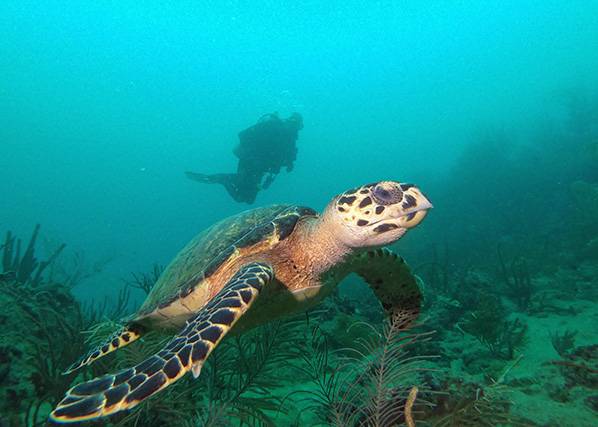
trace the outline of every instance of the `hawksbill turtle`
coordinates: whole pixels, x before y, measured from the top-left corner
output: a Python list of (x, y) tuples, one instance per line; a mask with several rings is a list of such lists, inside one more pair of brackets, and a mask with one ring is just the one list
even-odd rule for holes
[(415, 319), (419, 312), (421, 295), (414, 277), (403, 260), (384, 246), (396, 241), (421, 222), (432, 205), (415, 185), (391, 181), (381, 181), (349, 190), (333, 198), (321, 215), (308, 207), (279, 205), (249, 210), (221, 221), (201, 233), (187, 244), (167, 267), (134, 317), (102, 345), (85, 356), (66, 371), (71, 372), (117, 349), (132, 343), (148, 331), (158, 329), (172, 332), (174, 336), (161, 350), (134, 367), (78, 384), (70, 389), (50, 415), (51, 422), (67, 423), (98, 419), (128, 410), (176, 381), (190, 371), (196, 378), (209, 355), (231, 329), (241, 332), (280, 317), (312, 307), (326, 297), (345, 276), (352, 272), (361, 276), (369, 285), (387, 313)]

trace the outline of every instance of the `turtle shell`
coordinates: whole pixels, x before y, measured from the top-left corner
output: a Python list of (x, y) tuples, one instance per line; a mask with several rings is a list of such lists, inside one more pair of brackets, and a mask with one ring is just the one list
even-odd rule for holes
[(166, 268), (153, 287), (144, 303), (138, 312), (138, 317), (146, 314), (161, 306), (166, 305), (180, 297), (187, 296), (200, 281), (209, 276), (237, 250), (256, 244), (276, 232), (281, 240), (287, 237), (293, 230), (297, 221), (300, 217), (318, 215), (312, 209), (298, 206), (280, 205), (275, 205), (246, 211), (222, 220), (201, 232), (182, 249)]

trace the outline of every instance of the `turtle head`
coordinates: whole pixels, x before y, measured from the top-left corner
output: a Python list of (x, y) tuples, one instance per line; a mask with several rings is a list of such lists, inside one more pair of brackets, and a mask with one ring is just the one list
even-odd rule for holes
[(352, 248), (378, 246), (390, 244), (403, 236), (407, 230), (418, 225), (423, 219), (432, 205), (419, 189), (415, 185), (390, 181), (382, 181), (349, 190), (334, 198), (327, 208), (327, 220), (336, 224), (335, 229), (339, 239), (345, 244)]

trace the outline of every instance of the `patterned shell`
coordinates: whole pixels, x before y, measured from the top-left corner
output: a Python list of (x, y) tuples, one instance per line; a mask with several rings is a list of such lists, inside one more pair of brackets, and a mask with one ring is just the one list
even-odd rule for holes
[(285, 205), (274, 205), (246, 211), (222, 220), (199, 234), (184, 247), (166, 268), (156, 283), (142, 306), (138, 311), (138, 315), (150, 312), (163, 303), (174, 300), (185, 293), (205, 277), (209, 277), (233, 252), (235, 247), (240, 248), (261, 241), (275, 230), (271, 222), (281, 216), (293, 212), (290, 228), (294, 227), (298, 217), (304, 215), (316, 215), (311, 209)]

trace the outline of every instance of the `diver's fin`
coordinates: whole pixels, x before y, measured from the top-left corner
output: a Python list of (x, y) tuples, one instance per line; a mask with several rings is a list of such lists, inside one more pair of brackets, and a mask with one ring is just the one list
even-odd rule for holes
[(202, 183), (211, 184), (219, 184), (226, 185), (235, 182), (238, 174), (225, 173), (209, 174), (205, 174), (186, 171), (185, 174), (189, 179)]
[(215, 297), (187, 322), (185, 327), (159, 352), (132, 368), (123, 370), (116, 374), (103, 376), (80, 384), (70, 389), (64, 398), (50, 414), (50, 421), (58, 423), (73, 423), (100, 418), (133, 408), (141, 402), (173, 383), (191, 370), (197, 378), (206, 359), (226, 334), (255, 301), (263, 286), (271, 282), (274, 275), (271, 267), (261, 263), (252, 263), (241, 268)]
[(212, 180), (210, 175), (199, 173), (187, 171), (186, 170), (185, 174), (189, 179), (203, 183), (214, 183), (214, 181)]
[(82, 357), (65, 370), (64, 375), (69, 374), (84, 366), (89, 365), (100, 358), (139, 339), (145, 331), (143, 327), (137, 324), (132, 323), (121, 327), (100, 345), (95, 348)]
[(402, 258), (387, 248), (380, 248), (359, 254), (354, 261), (355, 267), (354, 271), (362, 277), (369, 285), (387, 313), (392, 316), (399, 315), (407, 319), (407, 323), (413, 322), (419, 315), (422, 297), (416, 277), (411, 273), (410, 269)]

